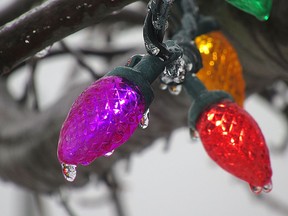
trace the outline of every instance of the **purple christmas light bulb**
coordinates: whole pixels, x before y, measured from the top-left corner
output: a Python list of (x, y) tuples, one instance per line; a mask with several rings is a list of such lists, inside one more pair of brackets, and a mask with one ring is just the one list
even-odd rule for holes
[(108, 155), (115, 149), (127, 141), (134, 132), (138, 125), (145, 111), (145, 100), (139, 88), (132, 82), (124, 78), (116, 76), (108, 76), (98, 80), (89, 86), (76, 100), (72, 106), (68, 115), (61, 129), (58, 147), (58, 160), (62, 163), (63, 173), (67, 180), (73, 181), (76, 176), (76, 167), (78, 164), (87, 165), (97, 158), (104, 155)]

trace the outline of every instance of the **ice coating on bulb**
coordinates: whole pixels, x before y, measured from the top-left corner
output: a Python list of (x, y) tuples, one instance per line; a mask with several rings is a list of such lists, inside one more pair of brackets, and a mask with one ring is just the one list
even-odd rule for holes
[(139, 124), (140, 128), (145, 129), (148, 127), (149, 124), (150, 112), (148, 108), (145, 113), (143, 115), (141, 119)]
[(262, 191), (269, 192), (269, 188), (272, 188), (271, 180), (272, 172), (270, 163), (269, 152), (262, 133), (259, 127), (253, 118), (244, 110), (234, 103), (228, 100), (225, 100), (213, 105), (205, 110), (200, 116), (197, 121), (196, 126), (199, 135), (205, 149), (211, 158), (221, 167), (232, 174), (249, 183), (254, 192), (258, 193)]
[(107, 76), (91, 84), (76, 100), (72, 106), (60, 132), (60, 136), (58, 144), (58, 158), (61, 163), (76, 165), (80, 164), (85, 165), (89, 164), (98, 157), (105, 155), (109, 155), (116, 148), (128, 140), (137, 127), (142, 117), (145, 110), (145, 103), (144, 98), (140, 90), (131, 82), (123, 78), (115, 76)]

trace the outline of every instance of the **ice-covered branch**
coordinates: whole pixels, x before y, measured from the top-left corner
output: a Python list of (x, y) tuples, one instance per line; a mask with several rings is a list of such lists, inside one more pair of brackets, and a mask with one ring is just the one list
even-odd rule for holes
[(0, 31), (0, 75), (10, 72), (11, 69), (26, 59), (32, 56), (46, 47), (79, 30), (99, 22), (113, 12), (136, 0), (55, 0), (51, 1), (48, 1), (28, 12), (12, 22), (4, 26)]

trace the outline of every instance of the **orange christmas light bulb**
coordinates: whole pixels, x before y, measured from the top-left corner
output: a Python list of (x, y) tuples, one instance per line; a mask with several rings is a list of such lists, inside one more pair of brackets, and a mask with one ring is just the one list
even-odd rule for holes
[(231, 94), (238, 105), (242, 106), (245, 98), (245, 83), (242, 74), (242, 67), (238, 58), (238, 55), (233, 47), (223, 34), (219, 31), (215, 31), (207, 34), (196, 37), (195, 42), (200, 52), (202, 57), (203, 67), (197, 74), (198, 78), (202, 81), (208, 90), (222, 90), (227, 92)]

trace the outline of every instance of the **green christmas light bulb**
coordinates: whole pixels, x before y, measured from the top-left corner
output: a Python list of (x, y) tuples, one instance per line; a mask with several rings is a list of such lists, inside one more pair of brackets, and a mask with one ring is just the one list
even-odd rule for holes
[(226, 0), (227, 2), (240, 9), (248, 13), (253, 15), (259, 19), (260, 20), (264, 21), (268, 20), (272, 6), (272, 0)]

